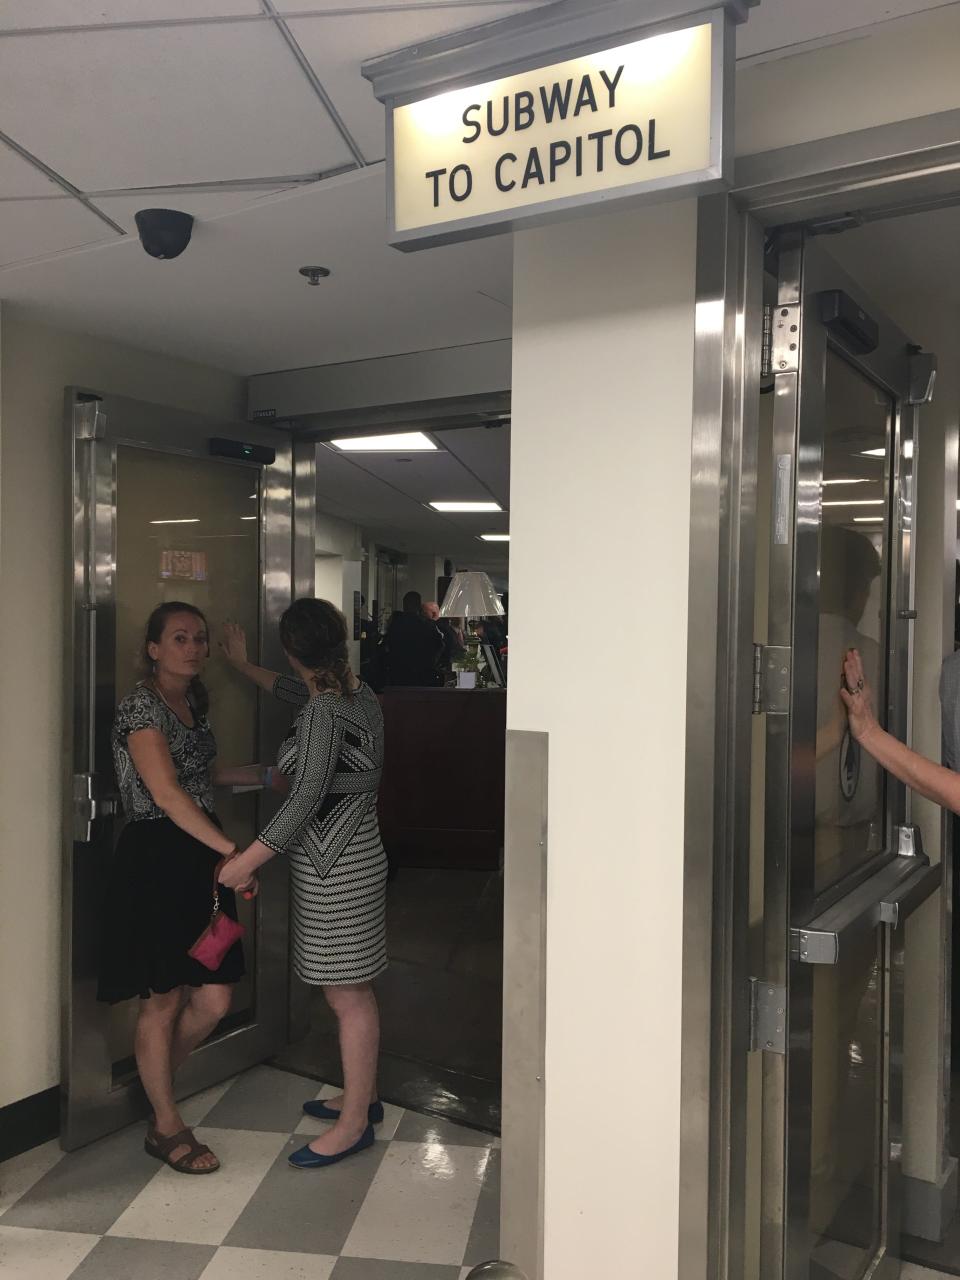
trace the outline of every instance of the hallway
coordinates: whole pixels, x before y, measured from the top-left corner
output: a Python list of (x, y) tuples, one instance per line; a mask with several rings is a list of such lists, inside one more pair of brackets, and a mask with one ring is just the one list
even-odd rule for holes
[(498, 1256), (499, 1142), (487, 1134), (389, 1106), (375, 1147), (330, 1170), (305, 1175), (287, 1166), (287, 1155), (326, 1126), (301, 1115), (305, 1098), (333, 1096), (336, 1090), (270, 1067), (258, 1067), (187, 1102), (183, 1116), (223, 1159), (223, 1170), (202, 1182), (161, 1167), (142, 1153), (143, 1127), (139, 1124), (67, 1156), (52, 1142), (0, 1165), (0, 1272), (6, 1280), (245, 1280), (460, 1280), (473, 1265)]

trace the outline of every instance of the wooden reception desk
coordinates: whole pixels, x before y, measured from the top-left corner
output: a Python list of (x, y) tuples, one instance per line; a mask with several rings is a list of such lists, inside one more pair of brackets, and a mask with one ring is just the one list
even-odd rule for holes
[(387, 688), (380, 696), (385, 722), (385, 764), (378, 805), (384, 843), (392, 864), (403, 866), (497, 869), (503, 842), (506, 711), (505, 689)]

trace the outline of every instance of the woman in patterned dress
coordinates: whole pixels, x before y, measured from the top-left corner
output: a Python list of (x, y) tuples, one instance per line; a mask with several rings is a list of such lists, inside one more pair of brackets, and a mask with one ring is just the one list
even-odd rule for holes
[[(236, 942), (215, 972), (207, 969), (187, 953), (211, 918), (215, 870), (222, 859), (237, 853), (235, 843), (222, 831), (214, 810), (213, 785), (257, 784), (264, 780), (263, 766), (222, 767), (216, 764), (217, 746), (207, 718), (207, 694), (199, 677), (209, 652), (207, 625), (202, 613), (190, 604), (169, 601), (155, 609), (147, 624), (142, 654), (144, 678), (119, 705), (111, 735), (115, 768), (126, 821), (108, 874), (98, 998), (110, 1004), (140, 997), (134, 1047), (140, 1078), (153, 1110), (145, 1151), (184, 1174), (207, 1174), (220, 1167), (216, 1158), (183, 1123), (174, 1097), (173, 1074), (193, 1049), (211, 1033), (229, 1009), (233, 986), (245, 974), (242, 944)], [(234, 892), (227, 889), (220, 898), (224, 912), (236, 919)], [(254, 893), (248, 876), (234, 885)]]
[(322, 1168), (373, 1144), (373, 1126), (384, 1118), (375, 1087), (380, 1021), (371, 981), (386, 968), (385, 915), (387, 864), (377, 821), (377, 796), (383, 761), (383, 720), (376, 694), (349, 669), (346, 621), (332, 603), (306, 598), (293, 603), (280, 620), (280, 638), (296, 678), (286, 677), (249, 663), (242, 629), (226, 625), (221, 648), (234, 667), (280, 699), (301, 707), (294, 725), (278, 753), (278, 769), (290, 778), (289, 795), (254, 843), (221, 870), (221, 883), (235, 887), (250, 880), (267, 860), (283, 852), (289, 860), (293, 893), (293, 957), (295, 971), (304, 982), (321, 987), (337, 1019), (344, 1080), (343, 1096), (328, 1103), (307, 1102), (306, 1114), (335, 1121), (329, 1130), (289, 1158), (296, 1168)]

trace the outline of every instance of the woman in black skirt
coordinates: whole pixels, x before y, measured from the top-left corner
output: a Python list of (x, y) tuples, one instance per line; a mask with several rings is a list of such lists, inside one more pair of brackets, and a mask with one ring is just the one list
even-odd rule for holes
[[(173, 1075), (180, 1064), (211, 1033), (230, 1008), (232, 986), (245, 974), (242, 944), (236, 942), (215, 972), (187, 955), (210, 920), (216, 868), (238, 851), (214, 815), (213, 784), (255, 784), (270, 780), (261, 765), (217, 768), (215, 740), (207, 720), (207, 695), (199, 676), (209, 652), (207, 623), (202, 613), (192, 605), (171, 601), (158, 607), (148, 620), (142, 656), (146, 678), (118, 706), (112, 739), (115, 766), (126, 822), (113, 861), (107, 893), (99, 999), (111, 1003), (141, 998), (134, 1046), (140, 1078), (153, 1110), (145, 1150), (182, 1174), (207, 1174), (219, 1168), (218, 1160), (183, 1123), (173, 1093)], [(220, 890), (221, 909), (236, 919), (235, 895), (231, 890)], [(238, 886), (243, 892), (256, 892), (255, 880)]]

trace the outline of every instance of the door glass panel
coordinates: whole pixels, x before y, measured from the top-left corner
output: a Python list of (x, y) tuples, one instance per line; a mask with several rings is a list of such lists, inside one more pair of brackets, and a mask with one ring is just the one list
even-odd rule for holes
[[(258, 473), (251, 468), (121, 446), (117, 447), (116, 686), (119, 700), (142, 678), (138, 660), (147, 619), (157, 604), (174, 599), (195, 605), (203, 611), (213, 632), (224, 618), (236, 619), (245, 629), (254, 652), (258, 642), (260, 565)], [(226, 764), (247, 764), (257, 760), (257, 699), (253, 683), (242, 680), (216, 657), (215, 644), (203, 677), (210, 696), (210, 721), (218, 743), (218, 760)], [(227, 789), (217, 788), (217, 813), (227, 832), (242, 847), (256, 836), (256, 799), (253, 793), (234, 795)], [(239, 915), (248, 930), (244, 942), (248, 975), (236, 990), (228, 1025), (233, 1026), (252, 1017), (256, 954), (255, 905), (238, 898)], [(111, 1009), (110, 1041), (115, 1076), (122, 1077), (132, 1066), (132, 1034), (137, 1011), (135, 1001)]]
[(844, 653), (851, 647), (859, 648), (882, 721), (885, 701), (886, 665), (881, 659), (887, 634), (888, 590), (888, 446), (892, 435), (893, 403), (888, 394), (833, 352), (827, 351), (819, 596), (820, 600), (816, 785), (815, 890), (821, 894), (886, 848), (883, 771), (851, 740), (838, 690)]
[(810, 1211), (815, 1241), (814, 1259), (821, 1269), (810, 1273), (857, 1280), (880, 1245), (883, 966), (881, 929), (861, 942), (844, 950), (837, 966), (816, 966), (813, 993), (811, 1153)]

